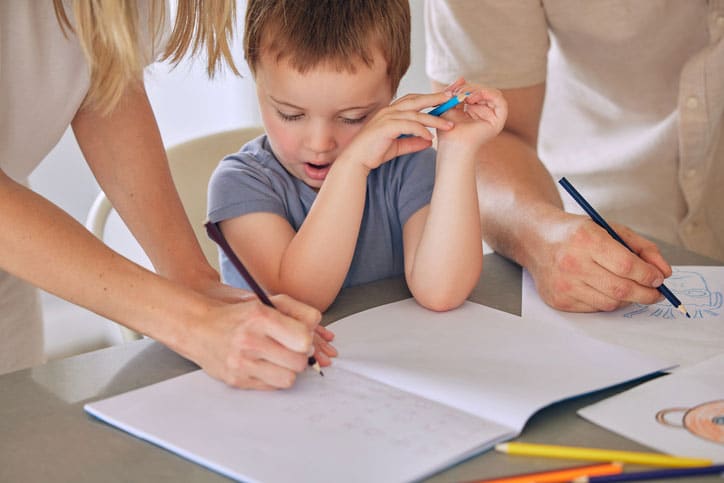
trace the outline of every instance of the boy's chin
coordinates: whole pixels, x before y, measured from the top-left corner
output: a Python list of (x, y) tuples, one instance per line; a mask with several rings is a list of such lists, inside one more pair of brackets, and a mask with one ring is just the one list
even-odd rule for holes
[(321, 188), (324, 181), (325, 180), (315, 180), (307, 178), (303, 179), (304, 183), (315, 191), (319, 191)]

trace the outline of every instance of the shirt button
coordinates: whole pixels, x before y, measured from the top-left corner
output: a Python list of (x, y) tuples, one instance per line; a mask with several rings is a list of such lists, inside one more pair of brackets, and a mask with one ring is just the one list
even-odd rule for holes
[(690, 109), (696, 109), (699, 105), (699, 101), (697, 97), (695, 96), (691, 96), (686, 99), (686, 107)]
[(692, 168), (693, 169), (687, 169), (685, 172), (685, 176), (687, 179), (691, 179), (695, 177), (697, 173), (697, 170)]

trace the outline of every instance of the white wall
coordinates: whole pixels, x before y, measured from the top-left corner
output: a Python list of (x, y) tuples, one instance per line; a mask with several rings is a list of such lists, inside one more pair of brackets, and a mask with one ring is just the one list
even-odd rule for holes
[[(260, 124), (253, 83), (243, 60), (240, 34), (235, 40), (235, 56), (242, 68), (243, 78), (238, 78), (227, 72), (210, 81), (206, 76), (202, 61), (194, 63), (184, 62), (171, 72), (165, 65), (152, 66), (146, 77), (148, 94), (155, 113), (165, 145), (170, 146), (197, 136), (238, 127)], [(56, 147), (30, 177), (31, 187), (58, 205), (82, 223), (99, 189), (79, 150), (70, 129)], [(118, 343), (120, 339), (115, 326), (94, 314), (47, 294), (43, 294), (46, 332), (46, 352), (49, 358), (61, 357)], [(411, 0), (413, 26), (412, 31), (412, 62), (410, 70), (402, 80), (399, 91), (400, 95), (412, 92), (428, 92), (429, 84), (424, 72), (424, 51), (423, 0)], [(123, 241), (122, 253), (136, 255), (136, 247), (127, 247)], [(239, 0), (239, 22), (243, 24), (244, 0)]]

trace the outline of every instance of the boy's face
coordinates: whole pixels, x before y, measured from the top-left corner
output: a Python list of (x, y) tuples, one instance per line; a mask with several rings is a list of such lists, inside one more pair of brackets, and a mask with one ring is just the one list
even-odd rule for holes
[(274, 154), (288, 172), (314, 189), (320, 188), (332, 164), (339, 154), (374, 113), (391, 102), (392, 94), (385, 59), (376, 51), (371, 68), (360, 61), (356, 65), (356, 72), (338, 71), (331, 65), (320, 65), (301, 75), (284, 59), (279, 62), (269, 55), (263, 55), (258, 63), (255, 76), (259, 103), (263, 122)]

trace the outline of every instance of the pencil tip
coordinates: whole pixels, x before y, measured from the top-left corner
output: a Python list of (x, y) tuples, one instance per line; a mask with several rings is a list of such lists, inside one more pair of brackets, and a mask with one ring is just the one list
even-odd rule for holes
[(683, 305), (679, 305), (678, 309), (682, 314), (686, 315), (687, 318), (691, 318), (690, 314), (688, 312), (684, 306)]

